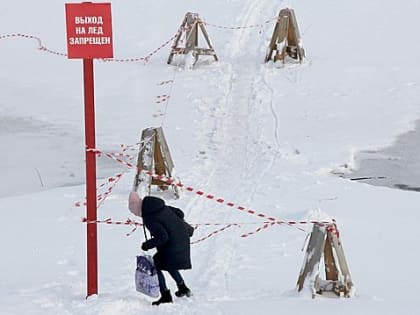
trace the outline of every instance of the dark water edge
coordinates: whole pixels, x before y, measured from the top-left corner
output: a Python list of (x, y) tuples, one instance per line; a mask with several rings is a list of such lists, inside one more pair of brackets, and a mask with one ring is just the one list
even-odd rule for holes
[(378, 150), (367, 150), (358, 152), (354, 158), (354, 166), (344, 165), (338, 169), (331, 172), (340, 177), (377, 186), (381, 186), (410, 191), (420, 192), (420, 119), (415, 123), (415, 129), (399, 136), (391, 146)]

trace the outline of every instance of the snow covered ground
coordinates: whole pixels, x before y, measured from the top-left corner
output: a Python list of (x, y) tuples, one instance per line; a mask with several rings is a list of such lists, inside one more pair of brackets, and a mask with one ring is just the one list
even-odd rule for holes
[[(138, 143), (142, 128), (163, 126), (178, 174), (184, 184), (280, 220), (336, 219), (357, 294), (351, 299), (319, 297), (313, 300), (308, 292), (296, 294), (295, 287), (304, 256), (302, 249), (307, 233), (286, 225), (277, 225), (246, 238), (239, 236), (263, 226), (264, 220), (185, 191), (179, 200), (167, 199), (167, 203), (183, 208), (190, 223), (241, 223), (192, 246), (193, 269), (183, 273), (194, 294), (192, 299), (177, 299), (174, 304), (152, 307), (149, 299), (135, 292), (134, 281), (135, 257), (144, 238), (140, 230), (126, 237), (133, 227), (99, 224), (99, 296), (86, 299), (85, 225), (81, 221), (86, 209), (73, 206), (85, 198), (82, 62), (39, 51), (35, 40), (20, 38), (0, 39), (0, 139), (2, 146), (0, 204), (1, 217), (0, 314), (276, 314), (289, 312), (300, 314), (416, 314), (419, 282), (415, 275), (419, 257), (416, 250), (420, 236), (418, 228), (419, 192), (374, 186), (333, 176), (332, 172), (344, 172), (346, 177), (387, 176), (390, 186), (397, 184), (418, 187), (418, 138), (412, 136), (420, 113), (420, 75), (417, 58), (420, 54), (420, 43), (413, 34), (420, 26), (420, 1), (315, 1), (234, 0), (194, 1), (112, 1), (115, 58), (142, 58), (173, 36), (186, 12), (197, 12), (208, 23), (223, 26), (241, 26), (259, 24), (277, 16), (280, 9), (289, 6), (295, 9), (307, 57), (302, 65), (281, 65), (263, 62), (275, 21), (257, 27), (234, 30), (206, 26), (220, 60), (219, 64), (203, 57), (193, 69), (188, 69), (180, 57), (168, 66), (169, 46), (164, 47), (145, 65), (141, 62), (95, 62), (97, 147), (105, 153), (120, 152), (120, 144), (131, 145)], [(52, 51), (66, 52), (64, 2), (48, 0), (41, 2), (24, 0), (3, 2), (0, 6), (0, 36), (15, 33), (35, 35)], [(127, 198), (134, 179), (134, 171), (102, 155), (98, 160), (98, 185), (121, 171), (124, 175), (98, 210), (98, 218), (122, 221), (132, 217), (127, 208)], [(378, 165), (366, 164), (357, 157), (372, 154), (401, 162), (386, 173), (372, 171)], [(192, 240), (204, 237), (221, 226), (199, 226)], [(171, 93), (169, 103), (155, 104), (157, 96)], [(165, 80), (174, 80), (174, 84), (157, 85)], [(359, 165), (360, 169), (350, 175), (349, 170)], [(311, 226), (301, 225), (302, 230), (310, 231)], [(136, 159), (136, 149), (129, 152)]]

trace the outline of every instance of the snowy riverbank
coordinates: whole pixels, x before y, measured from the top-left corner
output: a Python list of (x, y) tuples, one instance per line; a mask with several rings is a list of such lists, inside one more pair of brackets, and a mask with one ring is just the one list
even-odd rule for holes
[[(1, 242), (0, 315), (111, 315), (120, 314), (173, 315), (258, 314), (275, 315), (291, 310), (298, 315), (321, 315), (327, 314), (406, 315), (417, 314), (420, 284), (413, 271), (418, 269), (419, 211), (420, 196), (418, 192), (375, 186), (339, 178), (330, 173), (345, 163), (353, 167), (360, 151), (379, 151), (365, 154), (397, 164), (380, 168), (371, 174), (395, 178), (391, 185), (402, 183), (416, 187), (415, 173), (398, 178), (400, 166), (417, 167), (416, 152), (401, 148), (416, 142), (417, 132), (409, 133), (420, 114), (420, 75), (417, 58), (420, 54), (420, 42), (413, 39), (413, 33), (420, 28), (420, 1), (362, 0), (329, 1), (221, 0), (206, 1), (186, 0), (124, 1), (112, 0), (116, 58), (144, 57), (173, 36), (187, 11), (198, 12), (208, 23), (224, 27), (205, 26), (221, 61), (217, 63), (203, 57), (194, 69), (183, 68), (182, 58), (171, 65), (166, 64), (170, 43), (156, 52), (148, 62), (95, 62), (97, 150), (119, 153), (121, 144), (132, 145), (138, 142), (143, 128), (163, 126), (179, 179), (195, 191), (184, 190), (178, 200), (167, 198), (168, 203), (183, 209), (189, 222), (199, 226), (192, 239), (192, 270), (184, 273), (187, 284), (195, 292), (192, 299), (177, 299), (170, 305), (151, 307), (149, 299), (134, 291), (135, 259), (144, 236), (140, 228), (132, 234), (133, 226), (118, 223), (136, 220), (127, 209), (127, 199), (136, 170), (102, 155), (98, 160), (99, 184), (116, 184), (105, 179), (122, 171), (122, 176), (98, 210), (98, 218), (111, 224), (98, 223), (99, 247), (99, 295), (86, 300), (86, 225), (81, 220), (85, 215), (85, 207), (75, 207), (75, 202), (84, 200), (84, 155), (82, 62), (40, 50), (33, 38), (5, 37), (0, 40), (0, 140), (3, 148), (0, 169), (4, 176), (0, 184)], [(335, 220), (356, 290), (355, 296), (349, 299), (321, 296), (312, 299), (308, 291), (298, 294), (295, 287), (304, 256), (302, 249), (312, 225), (275, 224), (246, 237), (240, 236), (264, 226), (267, 216), (284, 221)], [(24, 1), (3, 1), (0, 6), (0, 31), (6, 33), (30, 33), (42, 38), (42, 43), (52, 50), (65, 51), (64, 2), (48, 0), (42, 2)], [(307, 57), (302, 65), (262, 63), (279, 9), (292, 4), (296, 12)], [(169, 103), (157, 103), (162, 96), (170, 94)], [(361, 176), (373, 166), (362, 163)], [(237, 206), (231, 207), (215, 201), (220, 198)], [(135, 159), (134, 150), (125, 152)], [(176, 285), (167, 281), (172, 291)]]

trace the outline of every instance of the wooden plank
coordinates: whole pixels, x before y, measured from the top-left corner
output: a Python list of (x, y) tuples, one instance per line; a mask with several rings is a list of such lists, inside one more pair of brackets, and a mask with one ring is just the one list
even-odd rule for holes
[(180, 27), (179, 27), (177, 36), (176, 36), (172, 45), (171, 53), (170, 54), (167, 61), (167, 64), (171, 64), (173, 59), (174, 53), (174, 49), (178, 46), (179, 42), (180, 39), (183, 33), (183, 30), (185, 26), (187, 20), (187, 16), (184, 16), (184, 18), (182, 22)]
[(174, 54), (174, 50), (178, 45), (180, 38), (182, 34), (182, 31), (178, 33), (177, 37), (176, 37), (172, 46), (171, 52), (167, 61), (167, 64), (171, 64), (171, 63), (173, 59)]
[(185, 29), (187, 29), (186, 36), (186, 42), (185, 46), (186, 52), (187, 53), (193, 49), (198, 46), (198, 26), (199, 18), (197, 13), (193, 13), (189, 12), (186, 15), (186, 22)]
[(327, 232), (327, 236), (324, 249), (324, 258), (325, 268), (326, 280), (330, 280), (334, 281), (338, 280), (338, 272), (334, 257), (331, 243), (332, 241), (328, 233)]
[[(284, 61), (284, 59), (286, 55), (286, 49), (288, 44), (287, 41), (287, 37), (289, 30), (289, 17), (287, 16), (283, 16), (280, 21), (278, 31), (276, 43), (276, 49), (275, 47), (276, 54), (273, 61), (282, 60)], [(281, 50), (280, 52), (278, 49), (278, 44), (283, 43)]]
[(197, 13), (187, 12), (185, 16), (186, 23), (188, 26), (192, 25), (199, 19), (199, 15)]
[(300, 37), (299, 27), (297, 22), (295, 12), (294, 10), (290, 10), (290, 28), (293, 33), (293, 42), (291, 43), (293, 46), (297, 46), (299, 45)]
[(272, 59), (273, 52), (276, 51), (276, 55), (278, 54), (277, 49), (277, 43), (283, 41), (279, 39), (280, 33), (280, 25), (284, 19), (288, 17), (288, 9), (284, 9), (279, 12), (279, 13), (277, 21), (275, 27), (273, 31), (272, 37), (270, 42), (268, 51), (266, 55), (265, 62), (267, 62)]
[(147, 186), (150, 191), (151, 176), (146, 176), (143, 171), (152, 171), (153, 163), (154, 149), (155, 137), (153, 128), (149, 128), (142, 131), (140, 149), (137, 162), (137, 171), (133, 187), (133, 191), (137, 191), (141, 182), (146, 181)]
[[(158, 128), (154, 130), (155, 137), (154, 148), (154, 173), (158, 175), (169, 176), (170, 178), (170, 173), (169, 175), (166, 171), (165, 163), (165, 160), (163, 156), (161, 148), (161, 144), (158, 138), (158, 131), (157, 133)], [(163, 190), (167, 190), (167, 188), (168, 184), (161, 180), (154, 178), (152, 178), (151, 184), (153, 185), (157, 185)]]
[(291, 14), (290, 13), (288, 18), (289, 22), (289, 27), (287, 35), (287, 38), (288, 46), (297, 46), (298, 44), (298, 40), (296, 32), (297, 30), (296, 31), (297, 24), (296, 26), (296, 21), (293, 20), (293, 15)]
[(166, 167), (168, 170), (168, 175), (171, 176), (174, 165), (169, 149), (166, 139), (164, 135), (162, 127), (160, 127), (156, 129), (157, 138), (161, 148), (165, 163), (166, 163)]
[(217, 62), (217, 57), (215, 52), (213, 52), (215, 51), (211, 49), (197, 48), (193, 50), (199, 55), (207, 55), (214, 56)]
[(346, 287), (346, 291), (345, 293), (348, 297), (353, 286), (353, 283), (351, 277), (349, 268), (345, 257), (344, 252), (342, 245), (337, 236), (336, 233), (332, 232), (328, 232), (329, 235), (332, 240), (332, 244), (336, 254), (339, 267), (341, 271), (342, 275), (344, 279), (344, 284)]
[(208, 34), (203, 24), (201, 22), (199, 25), (201, 30), (208, 45), (210, 49), (208, 49), (208, 53), (205, 53), (210, 55), (210, 54), (214, 56), (215, 61), (218, 61), (218, 58), (214, 50), (214, 48), (211, 42)]
[[(326, 234), (325, 228), (314, 224), (313, 228), (307, 248), (304, 260), (304, 262), (297, 282), (298, 290), (299, 291), (303, 290), (304, 284), (308, 277), (311, 277), (310, 281), (314, 281), (319, 274), (319, 265), (323, 251), (324, 246), (325, 242)], [(318, 268), (318, 270), (314, 269)]]
[(206, 55), (213, 56), (217, 62), (218, 60), (218, 58), (214, 50), (206, 48), (196, 48), (189, 50), (188, 50), (184, 48), (177, 48), (172, 51), (173, 54), (186, 54), (190, 52), (191, 51), (197, 56), (202, 55)]
[(139, 153), (137, 166), (144, 170), (152, 171), (153, 152), (154, 150), (155, 135), (154, 130), (153, 128), (149, 128), (142, 131), (141, 145), (141, 149)]
[(267, 62), (272, 59), (272, 54), (276, 47), (277, 38), (276, 34), (277, 35), (279, 25), (278, 21), (277, 21), (272, 35), (267, 53), (265, 58), (265, 62)]
[[(154, 168), (155, 174), (160, 175), (167, 175), (165, 171), (166, 169), (164, 161), (164, 158), (162, 154), (161, 147), (159, 141), (155, 141), (154, 154)], [(157, 136), (156, 134), (155, 138)]]
[(265, 62), (267, 62), (273, 58), (273, 54), (275, 51), (274, 59), (275, 61), (279, 59), (283, 59), (284, 55), (284, 50), (287, 43), (285, 42), (284, 48), (282, 51), (278, 51), (278, 43), (284, 42), (287, 38), (289, 20), (289, 16), (285, 10), (280, 10), (279, 17), (275, 26), (271, 40), (269, 46), (268, 51), (266, 55)]
[(197, 22), (196, 22), (191, 25), (187, 25), (188, 28), (192, 28), (187, 32), (186, 39), (185, 52), (187, 53), (197, 47), (198, 43), (198, 33)]
[(181, 47), (175, 47), (177, 48), (173, 48), (172, 51), (173, 54), (185, 54), (186, 49)]
[[(163, 129), (164, 128), (160, 127), (156, 129), (157, 141), (159, 142), (161, 151), (162, 152), (163, 160), (165, 164), (166, 172), (168, 176), (169, 177), (173, 179), (173, 181), (171, 185), (174, 191), (176, 198), (179, 198), (180, 194), (177, 184), (179, 181), (175, 178), (173, 178), (173, 173), (174, 165), (166, 139), (164, 135)], [(167, 185), (169, 184), (165, 183), (163, 183)]]
[[(212, 55), (216, 55), (215, 51), (213, 49), (205, 48), (194, 48), (192, 50), (200, 54)], [(179, 47), (173, 49), (173, 53), (178, 54), (185, 54), (189, 52), (185, 48)]]
[(297, 60), (301, 59), (300, 44), (300, 35), (298, 26), (294, 12), (294, 10), (290, 10), (289, 29), (289, 31), (287, 36), (288, 46), (287, 50), (288, 52), (288, 56), (292, 58)]
[(295, 46), (297, 50), (297, 57), (301, 62), (305, 56), (305, 52), (302, 46), (301, 41), (301, 37), (296, 17), (295, 13), (293, 9), (291, 9), (290, 12), (290, 21), (291, 31), (289, 32), (290, 38), (289, 42), (291, 46)]
[[(280, 11), (278, 20), (274, 29), (273, 33), (265, 59), (265, 63), (274, 58), (273, 57), (273, 53), (275, 52), (274, 61), (281, 60), (285, 61), (286, 55), (294, 59), (302, 60), (304, 58), (305, 54), (304, 50), (301, 44), (300, 34), (294, 10), (285, 8)], [(281, 49), (279, 47), (282, 42)]]
[[(203, 23), (200, 19), (197, 13), (188, 12), (185, 16), (182, 24), (180, 28), (180, 31), (175, 40), (170, 53), (167, 63), (169, 64), (172, 62), (174, 55), (181, 54), (189, 54), (191, 51), (197, 62), (199, 55), (208, 55), (212, 56), (217, 62), (218, 59)], [(199, 27), (203, 34), (204, 38), (210, 48), (198, 48), (199, 42)], [(180, 39), (182, 33), (185, 33), (185, 47), (178, 47)]]
[[(137, 172), (135, 177), (133, 190), (138, 191), (141, 187), (140, 196), (150, 195), (152, 185), (157, 185), (163, 190), (167, 190), (170, 185), (173, 189), (176, 198), (179, 198), (180, 192), (177, 184), (180, 180), (174, 180), (173, 175), (174, 164), (170, 154), (168, 145), (165, 138), (162, 127), (156, 128), (147, 128), (142, 131), (141, 142), (141, 146), (138, 157), (137, 164)], [(172, 178), (172, 182), (170, 184), (165, 180), (159, 180), (143, 172), (143, 170), (154, 174), (161, 175)]]

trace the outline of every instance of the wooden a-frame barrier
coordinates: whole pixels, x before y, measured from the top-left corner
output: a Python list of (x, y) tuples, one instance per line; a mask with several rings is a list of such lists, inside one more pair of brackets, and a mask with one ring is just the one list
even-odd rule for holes
[(158, 127), (159, 128), (147, 128), (142, 131), (141, 140), (141, 144), (137, 162), (137, 172), (135, 177), (133, 190), (137, 191), (141, 189), (140, 196), (150, 195), (152, 185), (156, 185), (162, 190), (167, 190), (170, 185), (174, 192), (176, 198), (179, 198), (179, 189), (174, 180), (169, 184), (167, 182), (159, 180), (150, 176), (150, 173), (167, 177), (173, 179), (173, 175), (174, 165), (162, 128)]
[(302, 44), (299, 30), (295, 14), (293, 9), (286, 8), (281, 10), (278, 17), (268, 49), (265, 59), (265, 62), (272, 60), (276, 61), (281, 60), (285, 62), (286, 57), (289, 57), (300, 62), (301, 62), (305, 56), (305, 52)]
[[(333, 292), (338, 296), (351, 297), (354, 292), (354, 288), (350, 273), (345, 257), (343, 248), (338, 236), (336, 225), (332, 224), (325, 226), (314, 224), (307, 247), (303, 265), (297, 283), (297, 290), (300, 291), (304, 288), (305, 281), (312, 291), (312, 297), (315, 298), (316, 294), (321, 294), (324, 292)], [(324, 262), (326, 280), (320, 279), (320, 270), (322, 257)]]
[[(194, 58), (194, 66), (198, 59), (199, 55), (207, 55), (212, 56), (218, 62), (218, 58), (216, 54), (207, 32), (202, 21), (197, 13), (187, 12), (178, 31), (178, 34), (174, 40), (169, 57), (167, 63), (171, 65), (174, 55), (182, 54), (185, 55), (191, 53)], [(200, 29), (206, 42), (209, 48), (199, 48), (199, 31)], [(181, 43), (181, 37), (184, 36), (185, 40), (185, 44), (182, 48)]]

